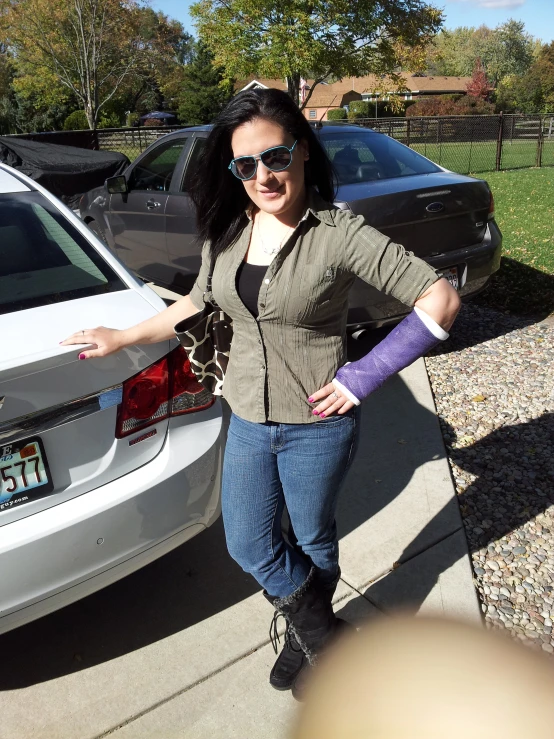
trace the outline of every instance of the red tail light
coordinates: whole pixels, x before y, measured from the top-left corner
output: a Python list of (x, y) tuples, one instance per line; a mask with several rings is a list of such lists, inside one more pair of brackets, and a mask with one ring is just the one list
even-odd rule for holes
[(492, 191), (490, 191), (490, 203), (489, 207), (488, 220), (492, 220), (494, 218), (495, 210), (494, 197)]
[(143, 429), (168, 417), (199, 411), (210, 407), (215, 401), (215, 397), (197, 381), (190, 368), (190, 363), (186, 354), (182, 347), (177, 347), (171, 353), (123, 383), (123, 397), (118, 409), (116, 428), (116, 438), (123, 438), (135, 432)]

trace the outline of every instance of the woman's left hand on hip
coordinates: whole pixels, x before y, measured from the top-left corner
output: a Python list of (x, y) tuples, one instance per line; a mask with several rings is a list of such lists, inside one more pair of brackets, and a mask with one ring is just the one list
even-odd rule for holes
[(309, 402), (314, 405), (313, 413), (321, 418), (324, 418), (334, 414), (343, 415), (354, 407), (354, 403), (347, 399), (340, 391), (336, 389), (333, 383), (329, 383), (309, 397)]

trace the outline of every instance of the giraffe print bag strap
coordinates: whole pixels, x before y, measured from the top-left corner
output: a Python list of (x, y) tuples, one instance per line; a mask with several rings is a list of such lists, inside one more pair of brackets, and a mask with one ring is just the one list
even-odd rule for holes
[(232, 320), (214, 301), (211, 291), (211, 285), (214, 263), (213, 261), (207, 281), (207, 288), (204, 294), (205, 306), (203, 310), (180, 322), (174, 328), (177, 337), (187, 354), (190, 362), (191, 368), (199, 382), (214, 395), (218, 396), (222, 395), (222, 387), (229, 359), (229, 355), (233, 333)]

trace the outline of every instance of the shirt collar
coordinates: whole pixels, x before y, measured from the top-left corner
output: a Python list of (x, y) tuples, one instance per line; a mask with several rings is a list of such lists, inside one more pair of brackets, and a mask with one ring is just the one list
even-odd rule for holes
[(335, 226), (333, 214), (335, 207), (325, 201), (314, 187), (310, 187), (308, 190), (308, 203), (305, 218), (308, 212), (313, 215), (319, 220), (330, 226)]
[[(310, 213), (319, 220), (330, 226), (335, 226), (335, 224), (332, 212), (336, 208), (325, 201), (314, 187), (309, 187), (307, 195), (307, 207), (300, 221), (305, 221)], [(253, 203), (249, 204), (245, 211), (248, 220), (252, 222), (252, 214), (254, 207)]]

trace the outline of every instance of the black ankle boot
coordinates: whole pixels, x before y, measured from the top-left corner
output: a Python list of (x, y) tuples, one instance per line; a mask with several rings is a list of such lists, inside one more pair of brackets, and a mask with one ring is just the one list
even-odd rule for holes
[[(313, 670), (318, 668), (306, 661), (298, 673), (291, 688), (293, 697), (300, 702), (304, 700), (306, 689), (312, 677)], [(343, 635), (345, 635), (349, 632), (354, 630), (354, 627), (346, 621), (340, 618), (336, 618), (335, 630), (323, 648), (326, 649)], [(319, 650), (318, 658), (321, 656), (322, 650)]]
[(316, 665), (318, 654), (332, 636), (336, 627), (336, 619), (332, 607), (331, 600), (317, 580), (315, 568), (312, 568), (305, 582), (289, 596), (273, 599), (273, 605), (278, 613), (284, 616), (292, 633), (305, 655), (310, 665)]
[[(269, 683), (277, 690), (290, 690), (307, 662), (305, 654), (298, 642), (288, 620), (284, 638), (284, 645), (270, 673)], [(325, 585), (320, 585), (322, 595), (331, 604), (337, 586), (340, 579), (340, 568), (339, 573), (333, 582)], [(277, 621), (280, 616), (287, 617), (277, 609), (270, 628), (270, 637), (275, 653), (278, 653), (277, 644), (279, 640), (277, 632)], [(273, 605), (277, 599), (264, 591), (264, 597)]]
[[(269, 681), (271, 686), (276, 689), (282, 691), (291, 689), (294, 683), (305, 664), (306, 659), (303, 651), (296, 639), (287, 621), (284, 637), (284, 645), (270, 673)], [(276, 610), (270, 630), (270, 636), (273, 648), (276, 654), (278, 653), (277, 643), (279, 642), (279, 637), (277, 633), (277, 621), (281, 614)]]

